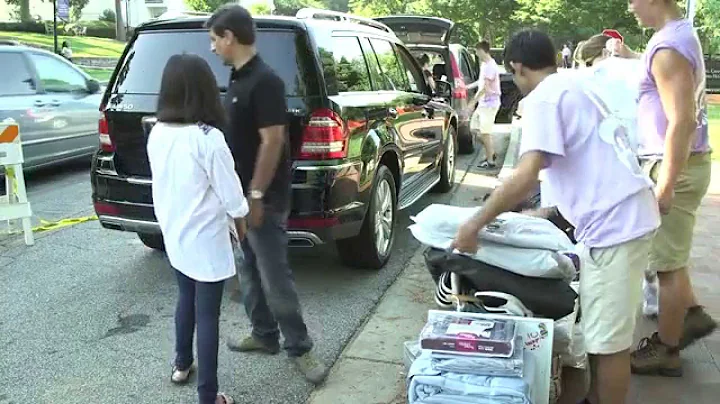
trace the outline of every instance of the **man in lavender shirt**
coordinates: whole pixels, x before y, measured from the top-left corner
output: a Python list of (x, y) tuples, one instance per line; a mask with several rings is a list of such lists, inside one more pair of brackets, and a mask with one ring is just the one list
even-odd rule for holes
[(480, 75), (478, 81), (469, 85), (467, 89), (479, 88), (471, 105), (478, 104), (471, 118), (471, 125), (472, 135), (475, 136), (475, 132), (479, 132), (481, 141), (485, 149), (485, 159), (480, 165), (481, 168), (496, 168), (496, 155), (492, 140), (492, 132), (495, 119), (501, 103), (500, 97), (501, 93), (499, 74), (499, 69), (496, 63), (490, 54), (490, 45), (488, 41), (484, 40), (476, 44), (476, 54), (481, 62)]
[(461, 227), (453, 246), (464, 254), (478, 251), (478, 232), (502, 212), (519, 204), (536, 185), (539, 172), (544, 169), (543, 198), (552, 201), (562, 215), (576, 227), (575, 236), (581, 247), (580, 299), (586, 348), (591, 357), (591, 386), (588, 398), (592, 403), (613, 404), (624, 403), (630, 380), (630, 353), (635, 325), (635, 307), (639, 306), (641, 295), (640, 289), (652, 238), (660, 223), (660, 216), (650, 181), (643, 174), (633, 153), (627, 153), (627, 138), (622, 128), (610, 125), (600, 126), (604, 121), (600, 111), (582, 88), (579, 76), (557, 73), (555, 48), (549, 36), (537, 30), (523, 30), (512, 37), (505, 49), (505, 63), (507, 70), (513, 73), (515, 83), (524, 95), (520, 159), (513, 176), (494, 192), (475, 216)]
[(682, 18), (682, 12), (675, 0), (631, 0), (629, 8), (641, 24), (656, 31), (642, 55), (636, 54), (623, 46), (618, 49), (620, 56), (641, 58), (645, 66), (640, 85), (638, 128), (641, 143), (640, 153), (647, 171), (656, 184), (655, 191), (662, 215), (662, 224), (653, 242), (649, 259), (648, 271), (657, 272), (660, 286), (659, 301), (659, 331), (644, 339), (632, 356), (633, 373), (681, 376), (682, 370), (679, 351), (714, 331), (718, 324), (697, 303), (689, 277), (688, 268), (696, 213), (709, 186), (711, 171), (711, 164), (705, 91), (705, 69), (701, 45), (690, 21)]

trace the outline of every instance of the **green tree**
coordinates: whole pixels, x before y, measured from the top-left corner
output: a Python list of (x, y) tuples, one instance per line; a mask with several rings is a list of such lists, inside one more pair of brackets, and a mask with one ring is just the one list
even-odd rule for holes
[(250, 10), (251, 14), (255, 16), (268, 15), (272, 14), (272, 11), (268, 5), (263, 3), (254, 3), (250, 8)]
[(206, 12), (212, 12), (214, 11), (223, 5), (232, 1), (233, 0), (185, 0), (186, 5), (195, 11)]
[(298, 10), (308, 7), (313, 8), (326, 8), (324, 4), (319, 0), (274, 0), (275, 10), (275, 15), (294, 16)]
[(717, 18), (720, 16), (720, 0), (699, 0), (697, 11), (694, 23), (698, 30), (699, 35), (703, 44), (704, 52), (712, 54), (716, 54), (720, 53), (720, 19)]
[(634, 17), (627, 11), (628, 7), (627, 0), (575, 0), (571, 1), (559, 0), (517, 0), (519, 7), (514, 14), (514, 18), (519, 24), (536, 26), (545, 30), (555, 38), (558, 43), (569, 41), (576, 43), (598, 33), (607, 28), (617, 29), (625, 36), (628, 44), (635, 47), (644, 42), (643, 32)]

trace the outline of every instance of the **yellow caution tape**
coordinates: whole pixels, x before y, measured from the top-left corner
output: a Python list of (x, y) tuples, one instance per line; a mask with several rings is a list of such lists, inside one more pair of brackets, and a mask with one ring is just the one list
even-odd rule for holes
[[(98, 218), (96, 215), (77, 218), (70, 218), (52, 222), (40, 219), (40, 226), (35, 227), (31, 230), (34, 232), (41, 232), (53, 230), (71, 226), (89, 221), (98, 220)], [(5, 234), (21, 234), (23, 231), (10, 231)]]
[(64, 219), (58, 221), (52, 222), (46, 221), (41, 219), (40, 221), (41, 225), (33, 228), (33, 232), (40, 232), (59, 229), (90, 221), (97, 220), (99, 218), (95, 215), (85, 217)]

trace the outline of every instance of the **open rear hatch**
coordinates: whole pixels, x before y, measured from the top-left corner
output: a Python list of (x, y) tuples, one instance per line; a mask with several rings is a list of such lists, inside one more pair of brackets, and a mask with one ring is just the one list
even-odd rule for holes
[(404, 44), (409, 45), (425, 45), (448, 46), (456, 24), (451, 21), (446, 19), (433, 17), (409, 16), (388, 16), (373, 18), (377, 21), (381, 22), (389, 27)]

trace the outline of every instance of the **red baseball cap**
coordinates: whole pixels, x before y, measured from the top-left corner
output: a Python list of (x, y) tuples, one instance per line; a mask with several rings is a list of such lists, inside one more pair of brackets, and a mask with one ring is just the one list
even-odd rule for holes
[(618, 39), (622, 42), (624, 42), (624, 38), (623, 37), (617, 30), (613, 29), (606, 29), (602, 31), (603, 35)]

